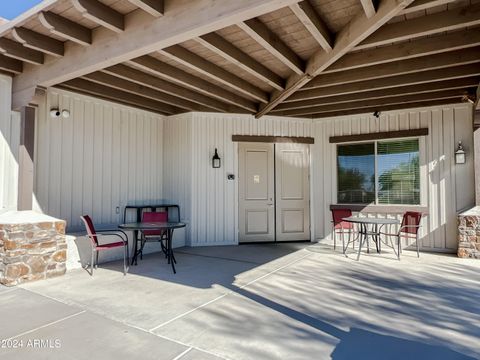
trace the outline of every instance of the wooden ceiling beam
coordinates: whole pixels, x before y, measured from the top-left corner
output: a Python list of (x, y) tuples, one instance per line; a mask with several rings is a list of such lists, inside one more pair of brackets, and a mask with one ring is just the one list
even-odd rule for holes
[(376, 12), (375, 7), (373, 0), (360, 0), (364, 11), (367, 18), (370, 18), (374, 16)]
[(229, 87), (251, 98), (264, 103), (268, 103), (268, 94), (243, 79), (204, 59), (200, 56), (178, 45), (176, 45), (160, 50), (161, 53), (181, 64)]
[(299, 75), (292, 75), (287, 81), (286, 90), (274, 92), (271, 96), (271, 100), (268, 104), (260, 106), (260, 111), (255, 115), (258, 118), (266, 114), (301, 88), (312, 79), (334, 63), (351, 50), (358, 44), (381, 27), (397, 14), (404, 8), (410, 4), (413, 0), (383, 0), (374, 16), (367, 18), (365, 14), (361, 13), (354, 18), (337, 34), (334, 49), (330, 52), (320, 51), (314, 54), (308, 61), (305, 74)]
[(328, 73), (353, 69), (408, 59), (423, 56), (439, 54), (441, 53), (480, 46), (480, 30), (476, 29), (472, 29), (438, 36), (412, 40), (408, 42), (377, 48), (365, 50), (361, 52), (348, 53), (338, 61), (322, 73)]
[(305, 66), (304, 61), (292, 50), (275, 34), (264, 24), (258, 19), (254, 18), (237, 24), (240, 28), (281, 62), (297, 74), (303, 74)]
[(129, 81), (175, 96), (179, 98), (187, 100), (204, 107), (212, 109), (215, 111), (228, 112), (234, 113), (237, 112), (245, 112), (245, 110), (230, 105), (218, 100), (175, 84), (122, 64), (118, 64), (101, 71)]
[(109, 7), (97, 0), (72, 0), (74, 7), (86, 18), (102, 26), (115, 32), (123, 32), (125, 28), (125, 23), (124, 16), (120, 13)]
[(38, 51), (30, 49), (25, 47), (21, 44), (15, 41), (11, 40), (7, 38), (0, 38), (0, 52), (9, 57), (36, 65), (40, 65), (44, 63), (44, 54)]
[(149, 56), (143, 56), (143, 57), (132, 59), (130, 63), (144, 71), (154, 74), (168, 80), (199, 92), (244, 109), (250, 112), (255, 112), (257, 109), (257, 104), (254, 102), (237, 95), (226, 90), (205, 80), (195, 76), (175, 67)]
[(329, 29), (325, 23), (320, 17), (319, 15), (308, 0), (305, 0), (298, 3), (290, 5), (290, 8), (296, 16), (324, 50), (328, 52), (332, 50), (333, 46), (333, 36)]
[(21, 27), (19, 28), (14, 28), (12, 31), (12, 35), (14, 39), (28, 48), (42, 52), (53, 56), (60, 57), (64, 55), (64, 46), (63, 42), (25, 28)]
[(376, 111), (386, 111), (427, 107), (428, 106), (435, 106), (453, 104), (462, 102), (462, 98), (455, 97), (453, 98), (444, 99), (436, 100), (430, 100), (415, 102), (399, 104), (391, 105), (385, 105), (379, 104), (376, 106), (354, 109), (350, 109), (344, 110), (340, 109), (336, 111), (312, 114), (305, 117), (317, 119), (322, 118), (327, 118), (368, 113), (372, 113)]
[(171, 1), (167, 4), (164, 16), (156, 18), (142, 11), (133, 11), (125, 16), (127, 25), (125, 31), (118, 33), (102, 28), (95, 30), (95, 41), (91, 46), (85, 47), (70, 43), (64, 57), (49, 61), (41, 67), (29, 67), (13, 79), (13, 93), (15, 99), (25, 99), (24, 94), (30, 93), (35, 86), (51, 87), (71, 79), (77, 78), (113, 65), (126, 62), (162, 49), (218, 30), (282, 8), (286, 7), (299, 0), (253, 0), (231, 1), (205, 0), (184, 0), (180, 1)]
[(155, 17), (158, 17), (163, 16), (164, 10), (164, 0), (128, 0), (129, 2)]
[(428, 9), (430, 8), (439, 6), (451, 3), (458, 0), (415, 0), (414, 2), (399, 13), (399, 15), (409, 14), (410, 13)]
[(307, 108), (322, 105), (328, 105), (339, 104), (347, 102), (359, 101), (375, 99), (381, 99), (401, 95), (407, 95), (424, 93), (448, 90), (457, 89), (471, 89), (476, 87), (480, 81), (480, 77), (471, 77), (430, 83), (402, 86), (394, 88), (368, 91), (341, 95), (335, 95), (326, 97), (282, 103), (270, 113), (276, 114), (286, 110), (291, 110)]
[(337, 104), (319, 105), (306, 108), (280, 111), (275, 113), (275, 115), (282, 116), (302, 116), (315, 114), (324, 112), (355, 109), (366, 108), (374, 106), (385, 106), (423, 101), (434, 100), (458, 98), (459, 99), (468, 94), (468, 90), (464, 89), (452, 89), (454, 90), (435, 91), (426, 93), (402, 95), (387, 97), (379, 99), (359, 100)]
[(402, 41), (453, 30), (479, 25), (480, 23), (480, 4), (461, 8), (457, 8), (450, 10), (431, 14), (385, 25), (355, 47), (356, 50), (370, 48), (390, 44), (395, 42)]
[(203, 111), (207, 112), (214, 110), (212, 109), (181, 98), (176, 97), (148, 87), (102, 72), (96, 72), (84, 76), (83, 78), (93, 82), (123, 91), (161, 102), (170, 105), (189, 111)]
[(428, 56), (404, 60), (344, 71), (325, 74), (321, 74), (306, 85), (302, 89), (309, 89), (337, 85), (382, 78), (437, 69), (452, 67), (462, 65), (480, 63), (480, 46), (473, 48), (449, 52), (432, 57)]
[(246, 71), (260, 80), (265, 82), (276, 89), (281, 90), (284, 88), (284, 79), (236, 47), (216, 33), (210, 33), (194, 39), (198, 42), (210, 50), (221, 56), (232, 63)]
[(39, 20), (44, 27), (48, 29), (51, 33), (84, 46), (90, 45), (92, 42), (92, 35), (91, 30), (76, 23), (70, 20), (60, 16), (52, 12), (43, 12), (39, 14)]
[(181, 112), (181, 109), (146, 98), (123, 91), (119, 90), (84, 79), (78, 78), (62, 83), (62, 86), (83, 91), (93, 95), (97, 95), (107, 99), (115, 100), (121, 103), (129, 105), (138, 106), (168, 115), (175, 114)]
[(464, 65), (442, 69), (431, 70), (418, 73), (407, 74), (378, 79), (363, 81), (347, 84), (338, 85), (320, 88), (304, 90), (299, 91), (290, 97), (287, 102), (325, 97), (330, 96), (384, 89), (388, 89), (403, 86), (443, 81), (462, 78), (466, 78), (474, 76), (480, 76), (480, 67), (476, 64)]
[(0, 55), (0, 70), (5, 71), (16, 74), (20, 74), (23, 70), (23, 62), (3, 55)]

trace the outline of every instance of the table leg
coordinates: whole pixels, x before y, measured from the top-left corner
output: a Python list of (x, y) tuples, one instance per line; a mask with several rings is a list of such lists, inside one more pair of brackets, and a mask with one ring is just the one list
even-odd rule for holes
[(167, 231), (168, 237), (168, 243), (167, 247), (168, 247), (167, 251), (168, 257), (168, 263), (171, 264), (174, 274), (176, 274), (175, 264), (176, 262), (173, 252), (172, 240), (173, 238), (173, 229), (168, 229), (168, 233)]
[(360, 224), (359, 237), (360, 241), (359, 244), (358, 249), (357, 262), (360, 258), (360, 256), (363, 242), (365, 241), (366, 233), (366, 228), (364, 224)]

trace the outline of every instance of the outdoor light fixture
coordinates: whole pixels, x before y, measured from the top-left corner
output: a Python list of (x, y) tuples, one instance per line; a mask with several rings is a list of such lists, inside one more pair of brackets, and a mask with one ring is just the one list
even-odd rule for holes
[(213, 157), (212, 160), (212, 167), (215, 168), (220, 168), (221, 166), (221, 160), (218, 154), (217, 149), (218, 148), (215, 148), (215, 152)]
[(465, 164), (466, 160), (466, 154), (462, 145), (462, 143), (463, 142), (459, 141), (457, 149), (455, 153), (455, 163), (458, 164)]
[(380, 111), (375, 111), (373, 114), (374, 117), (378, 119), (379, 119), (380, 115)]

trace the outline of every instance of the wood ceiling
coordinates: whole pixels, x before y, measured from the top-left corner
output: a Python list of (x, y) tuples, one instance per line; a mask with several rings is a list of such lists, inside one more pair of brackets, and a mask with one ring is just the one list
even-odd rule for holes
[[(220, 28), (119, 62), (114, 61), (98, 69), (63, 75), (62, 80), (40, 81), (34, 85), (59, 87), (167, 115), (191, 111), (238, 113), (314, 118), (469, 101), (476, 102), (480, 75), (480, 0), (381, 0), (378, 4), (371, 0), (285, 0), (286, 5), (238, 22), (232, 20)], [(96, 45), (105, 31), (121, 35), (129, 31), (130, 18), (140, 13), (159, 22), (176, 6), (175, 1), (141, 0), (50, 0), (21, 19), (0, 26), (0, 70), (12, 75), (17, 82), (35, 81), (39, 69), (53, 69), (58, 61), (82, 47), (87, 49)], [(202, 4), (219, 4), (211, 0), (190, 0)]]

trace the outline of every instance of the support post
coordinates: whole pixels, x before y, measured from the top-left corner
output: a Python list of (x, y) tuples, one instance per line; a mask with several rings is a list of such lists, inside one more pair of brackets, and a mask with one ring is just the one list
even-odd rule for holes
[(21, 117), (21, 121), (19, 155), (18, 204), (18, 210), (32, 210), (33, 202), (34, 170), (34, 151), (35, 129), (35, 108), (30, 106), (25, 106), (20, 109)]

